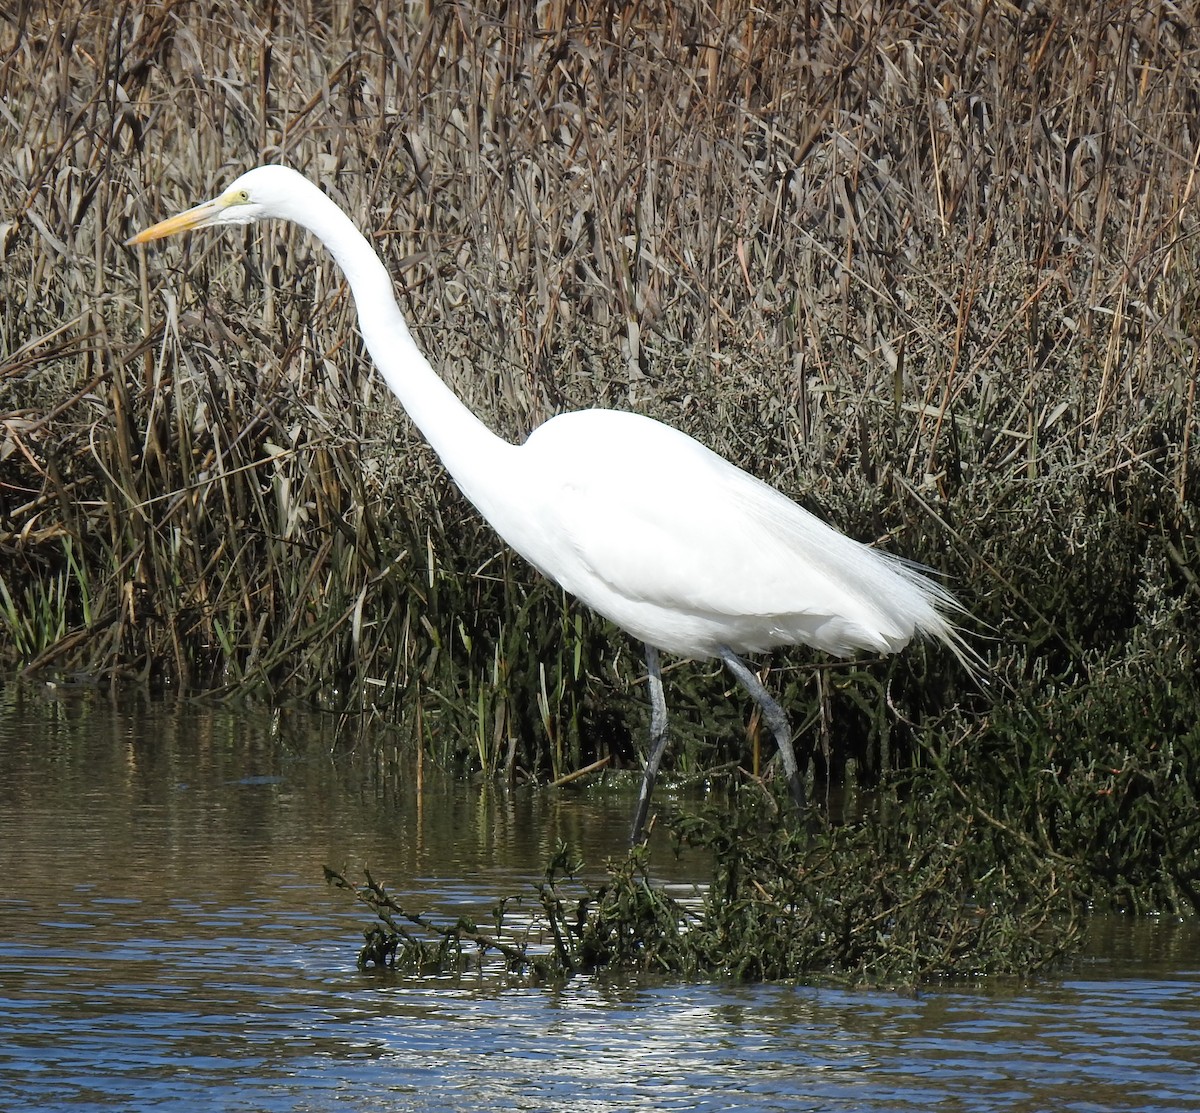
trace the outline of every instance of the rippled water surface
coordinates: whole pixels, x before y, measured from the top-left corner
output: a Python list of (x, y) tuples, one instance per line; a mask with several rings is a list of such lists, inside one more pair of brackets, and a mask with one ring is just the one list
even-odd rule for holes
[[(139, 702), (114, 707), (100, 693), (0, 687), (0, 1110), (157, 1109), (234, 1110), (1141, 1110), (1200, 1110), (1200, 937), (1194, 924), (1104, 922), (1096, 927), (1090, 955), (1065, 976), (1029, 987), (991, 984), (911, 995), (796, 986), (614, 984), (582, 977), (561, 988), (514, 989), (486, 980), (405, 979), (357, 972), (353, 961), (367, 915), (322, 881), (322, 863), (372, 871), (426, 911), (486, 916), (496, 897), (530, 891), (558, 838), (569, 839), (594, 864), (621, 850), (632, 799), (531, 789), (495, 792), (426, 777), (418, 790), (414, 769), (331, 755), (332, 731), (320, 718)], [(704, 865), (661, 855), (664, 878), (703, 881)]]

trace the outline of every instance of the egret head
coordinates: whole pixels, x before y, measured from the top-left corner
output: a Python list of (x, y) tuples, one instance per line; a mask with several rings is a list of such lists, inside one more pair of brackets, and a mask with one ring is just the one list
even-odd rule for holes
[(295, 218), (294, 208), (305, 192), (317, 188), (296, 172), (283, 166), (259, 166), (242, 175), (217, 196), (143, 230), (126, 241), (127, 245), (139, 244), (204, 227), (247, 224), (269, 217)]

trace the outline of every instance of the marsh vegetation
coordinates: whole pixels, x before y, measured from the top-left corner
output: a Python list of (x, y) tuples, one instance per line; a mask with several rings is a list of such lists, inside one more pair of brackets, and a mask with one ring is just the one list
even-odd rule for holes
[[(820, 837), (855, 867), (829, 871), (848, 913), (893, 917), (908, 906), (885, 876), (920, 885), (927, 917), (953, 924), (955, 902), (1030, 909), (1031, 922), (1070, 924), (1088, 907), (1180, 913), (1200, 906), (1197, 474), (1197, 17), (1182, 7), (1077, 4), (843, 5), (509, 5), (236, 5), (75, 3), (52, 13), (24, 5), (1, 26), (0, 135), (10, 156), (0, 168), (0, 657), (31, 673), (308, 703), (342, 716), (347, 744), (386, 730), (466, 774), (553, 780), (607, 758), (606, 771), (637, 768), (646, 724), (640, 651), (510, 555), (458, 494), (363, 358), (349, 296), (330, 260), (296, 228), (200, 236), (146, 255), (121, 246), (134, 229), (200, 199), (253, 163), (284, 160), (317, 180), (375, 237), (418, 340), (452, 386), (494, 429), (515, 440), (564, 407), (628, 406), (677, 425), (850, 533), (935, 568), (963, 600), (992, 678), (984, 690), (933, 650), (834, 667), (802, 650), (773, 657), (771, 681), (811, 749), (815, 795), (862, 791), (874, 802)], [(759, 772), (756, 723), (717, 669), (685, 664), (668, 672), (678, 777)], [(769, 895), (782, 860), (771, 832), (750, 854), (773, 872), (733, 871)], [(727, 844), (706, 822), (681, 818), (681, 835)]]

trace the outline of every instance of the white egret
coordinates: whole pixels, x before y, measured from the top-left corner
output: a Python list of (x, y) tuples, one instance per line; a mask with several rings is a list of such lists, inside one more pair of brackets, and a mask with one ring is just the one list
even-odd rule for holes
[(786, 715), (738, 655), (801, 643), (843, 658), (862, 650), (890, 655), (919, 635), (942, 642), (969, 668), (974, 656), (948, 615), (960, 609), (952, 596), (913, 565), (850, 539), (770, 487), (672, 427), (632, 412), (592, 409), (555, 415), (515, 446), (491, 432), (444, 383), (415, 344), (395, 298), (391, 277), (372, 247), (335, 203), (301, 174), (280, 166), (262, 166), (245, 173), (215, 198), (141, 231), (127, 242), (136, 245), (189, 230), (278, 218), (295, 222), (320, 239), (340, 266), (354, 295), (363, 340), (382, 376), (469, 500), (505, 541), (543, 574), (645, 644), (652, 712), (650, 745), (632, 835), (639, 838), (668, 736), (658, 651), (698, 659), (718, 657), (757, 702), (777, 743), (792, 796), (801, 808), (805, 797)]

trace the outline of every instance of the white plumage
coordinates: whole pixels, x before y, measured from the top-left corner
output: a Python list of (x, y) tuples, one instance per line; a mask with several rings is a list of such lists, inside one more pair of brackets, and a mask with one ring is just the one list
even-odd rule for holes
[(959, 609), (950, 594), (913, 565), (855, 542), (677, 429), (632, 412), (593, 409), (562, 414), (539, 426), (520, 447), (496, 437), (443, 382), (413, 342), (383, 263), (346, 215), (310, 181), (284, 167), (264, 165), (241, 176), (219, 196), (145, 230), (128, 242), (141, 243), (195, 228), (280, 217), (301, 224), (322, 241), (341, 266), (354, 294), (363, 338), (380, 372), (472, 504), (513, 548), (563, 588), (646, 644), (652, 702), (652, 742), (633, 830), (639, 837), (667, 735), (657, 649), (693, 658), (720, 657), (759, 702), (777, 740), (793, 794), (802, 805), (803, 792), (786, 717), (736, 655), (799, 642), (843, 658), (861, 650), (888, 654), (920, 635), (942, 642), (970, 669), (975, 659), (947, 615)]

